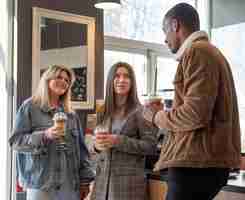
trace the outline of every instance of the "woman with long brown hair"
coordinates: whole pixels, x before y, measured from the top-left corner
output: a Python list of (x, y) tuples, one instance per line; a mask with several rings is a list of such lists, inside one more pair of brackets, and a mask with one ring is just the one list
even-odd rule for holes
[(98, 154), (98, 158), (95, 183), (91, 198), (98, 200), (143, 200), (146, 196), (146, 188), (144, 174), (145, 155), (154, 153), (156, 146), (156, 137), (153, 127), (146, 124), (142, 116), (142, 107), (138, 99), (137, 92), (135, 75), (132, 66), (127, 63), (119, 62), (112, 66), (107, 77), (106, 90), (105, 105), (99, 125), (98, 125), (96, 130), (105, 128), (107, 129), (106, 133), (96, 132), (95, 149)]

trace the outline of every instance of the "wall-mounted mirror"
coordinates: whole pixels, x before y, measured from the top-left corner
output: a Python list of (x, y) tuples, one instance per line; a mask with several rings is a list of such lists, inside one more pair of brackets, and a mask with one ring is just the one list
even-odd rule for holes
[(76, 76), (76, 80), (72, 88), (72, 105), (74, 109), (93, 109), (94, 105), (94, 87), (95, 51), (95, 20), (91, 17), (83, 16), (57, 11), (34, 7), (33, 10), (33, 19), (32, 52), (33, 61), (32, 62), (32, 92), (36, 89), (42, 73), (49, 65), (59, 64), (67, 66), (73, 69)]

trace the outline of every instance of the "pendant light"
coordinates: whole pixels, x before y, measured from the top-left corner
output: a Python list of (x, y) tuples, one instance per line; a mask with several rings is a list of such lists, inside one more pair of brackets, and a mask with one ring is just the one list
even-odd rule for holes
[(97, 8), (107, 10), (115, 9), (120, 7), (121, 6), (120, 1), (121, 0), (96, 0), (95, 3), (94, 7), (95, 6)]

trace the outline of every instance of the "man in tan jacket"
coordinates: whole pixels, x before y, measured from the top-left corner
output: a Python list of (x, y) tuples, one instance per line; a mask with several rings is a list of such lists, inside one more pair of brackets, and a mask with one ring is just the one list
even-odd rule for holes
[(181, 2), (168, 11), (163, 20), (163, 30), (166, 36), (165, 42), (174, 54), (179, 62), (174, 81), (175, 91), (175, 95), (171, 111), (164, 111), (152, 106), (146, 106), (144, 112), (144, 118), (153, 123), (159, 128), (166, 129), (168, 133), (165, 138), (160, 157), (155, 166), (154, 170), (158, 171), (167, 168), (169, 173), (168, 184), (168, 191), (167, 200), (211, 200), (227, 182), (229, 169), (238, 168), (240, 163), (240, 132), (239, 117), (236, 93), (233, 79), (231, 69), (226, 59), (218, 49), (209, 42), (207, 34), (200, 30), (199, 16), (196, 10), (188, 4)]

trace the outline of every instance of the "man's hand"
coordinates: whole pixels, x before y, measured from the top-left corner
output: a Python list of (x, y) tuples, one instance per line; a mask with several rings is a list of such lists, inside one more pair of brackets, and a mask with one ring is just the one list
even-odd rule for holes
[(144, 104), (143, 112), (143, 116), (146, 121), (151, 124), (154, 124), (154, 118), (157, 112), (161, 110), (163, 110), (164, 105), (163, 104), (160, 100), (155, 101), (151, 100), (152, 101), (146, 101)]
[(149, 107), (156, 111), (158, 111), (163, 110), (164, 106), (163, 102), (161, 101), (148, 101), (150, 102), (145, 102), (144, 105), (145, 107)]
[(153, 122), (156, 112), (158, 111), (149, 106), (144, 106), (143, 112), (143, 116), (146, 121), (152, 124), (153, 123), (155, 122)]
[(87, 196), (89, 194), (90, 190), (89, 186), (91, 185), (87, 184), (85, 185), (81, 185), (80, 188), (80, 200), (84, 200)]

